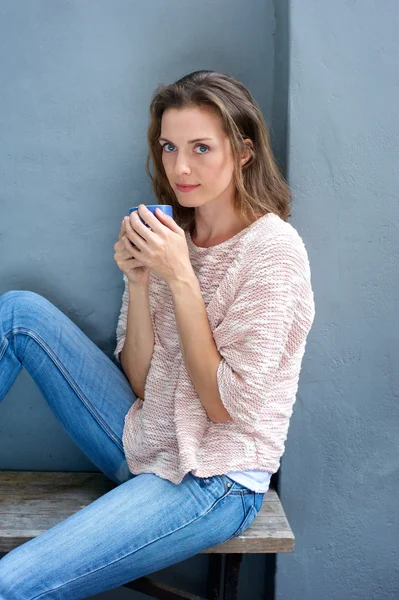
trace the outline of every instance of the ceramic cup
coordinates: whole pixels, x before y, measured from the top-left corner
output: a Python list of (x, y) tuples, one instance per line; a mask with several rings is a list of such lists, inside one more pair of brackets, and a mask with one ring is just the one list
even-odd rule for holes
[[(156, 205), (146, 205), (146, 208), (149, 210), (156, 216), (155, 211), (156, 208), (158, 208), (164, 212), (166, 214), (172, 217), (173, 219), (173, 207), (170, 205), (162, 205), (158, 204)], [(136, 207), (132, 207), (128, 210), (130, 215), (133, 211), (138, 210), (138, 206)], [(143, 220), (143, 219), (139, 214), (139, 217), (144, 224), (148, 227), (150, 226)]]

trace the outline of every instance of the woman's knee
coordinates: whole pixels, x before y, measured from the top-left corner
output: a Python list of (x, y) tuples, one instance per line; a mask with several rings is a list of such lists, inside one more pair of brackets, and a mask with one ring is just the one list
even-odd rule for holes
[(57, 308), (45, 297), (33, 291), (27, 290), (10, 290), (0, 296), (0, 308), (7, 311), (8, 310), (13, 319), (16, 317), (37, 316), (46, 319), (55, 312), (57, 312)]
[(39, 294), (33, 291), (27, 290), (10, 290), (0, 295), (0, 302), (18, 304), (18, 306), (25, 304), (30, 305), (33, 303), (42, 303), (43, 301), (48, 302), (48, 300)]

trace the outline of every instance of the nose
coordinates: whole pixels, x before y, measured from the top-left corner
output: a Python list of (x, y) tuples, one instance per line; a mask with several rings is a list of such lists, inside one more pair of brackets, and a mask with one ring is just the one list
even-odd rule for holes
[(184, 153), (178, 153), (177, 156), (175, 164), (175, 174), (178, 178), (179, 177), (183, 174), (187, 174), (191, 173), (191, 169), (189, 165), (189, 163)]

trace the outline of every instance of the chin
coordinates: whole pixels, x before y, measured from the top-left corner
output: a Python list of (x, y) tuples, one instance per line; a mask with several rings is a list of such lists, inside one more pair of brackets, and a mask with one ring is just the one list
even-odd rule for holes
[[(188, 197), (186, 202), (182, 201), (186, 199), (184, 198), (178, 197), (177, 200), (180, 205), (184, 207), (190, 208), (191, 207), (197, 206), (200, 204), (193, 204), (193, 200), (189, 201)], [(182, 195), (184, 195), (183, 193)]]

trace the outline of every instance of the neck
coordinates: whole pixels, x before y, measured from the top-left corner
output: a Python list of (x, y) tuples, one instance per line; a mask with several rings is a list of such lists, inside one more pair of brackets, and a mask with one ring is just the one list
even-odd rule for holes
[(191, 228), (190, 233), (193, 242), (200, 247), (210, 247), (210, 246), (222, 243), (226, 241), (241, 231), (249, 225), (241, 219), (227, 225), (221, 228), (210, 231), (204, 228), (200, 229), (195, 221)]

